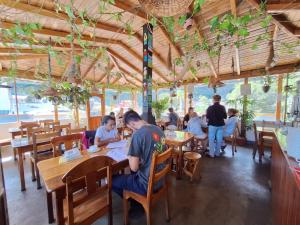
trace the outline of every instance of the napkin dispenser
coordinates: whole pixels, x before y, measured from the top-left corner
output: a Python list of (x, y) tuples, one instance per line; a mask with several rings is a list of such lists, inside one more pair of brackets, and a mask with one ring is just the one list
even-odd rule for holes
[(83, 157), (82, 156), (80, 150), (78, 148), (75, 148), (65, 151), (63, 157), (65, 161), (69, 161)]

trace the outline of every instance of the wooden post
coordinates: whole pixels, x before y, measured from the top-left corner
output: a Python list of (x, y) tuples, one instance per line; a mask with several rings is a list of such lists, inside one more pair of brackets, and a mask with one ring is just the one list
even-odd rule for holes
[(186, 115), (187, 111), (187, 85), (184, 85), (184, 112)]
[(18, 97), (16, 83), (16, 79), (14, 76), (14, 87), (15, 97), (16, 107), (17, 119), (18, 123), (20, 121), (19, 116), (19, 110), (18, 101)]
[(132, 98), (133, 106), (133, 110), (137, 111), (138, 107), (137, 100), (137, 93), (134, 89), (132, 92)]
[(146, 121), (151, 124), (155, 124), (155, 119), (152, 113), (152, 79), (153, 57), (153, 26), (149, 23), (143, 24), (143, 71), (143, 111), (142, 118)]
[[(241, 125), (241, 137), (245, 137), (244, 138), (246, 137), (246, 125), (244, 120), (242, 118)], [(243, 103), (244, 101), (243, 108), (243, 114), (244, 116), (247, 111), (247, 104), (245, 104), (247, 101), (247, 95), (244, 95), (243, 98)], [(248, 78), (245, 78), (244, 80), (244, 84), (247, 85), (248, 83)]]
[(277, 94), (276, 111), (276, 121), (279, 122), (281, 118), (281, 105), (282, 93), (283, 77), (282, 75), (279, 75), (277, 79)]
[(56, 123), (59, 119), (58, 118), (58, 105), (56, 104), (54, 104), (54, 119)]
[(101, 113), (102, 111), (102, 116), (105, 116), (106, 112), (105, 105), (105, 87), (102, 87), (102, 95), (101, 108), (102, 108)]

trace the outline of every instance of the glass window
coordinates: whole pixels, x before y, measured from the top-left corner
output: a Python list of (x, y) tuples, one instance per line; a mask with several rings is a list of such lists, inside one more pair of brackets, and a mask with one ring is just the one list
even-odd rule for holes
[(12, 79), (5, 78), (1, 78), (0, 83), (0, 91), (1, 95), (0, 108), (0, 124), (3, 124), (17, 121), (17, 115), (16, 104), (13, 81), (10, 80)]
[(101, 116), (101, 99), (97, 96), (93, 96), (89, 99), (90, 109), (90, 116), (92, 117)]

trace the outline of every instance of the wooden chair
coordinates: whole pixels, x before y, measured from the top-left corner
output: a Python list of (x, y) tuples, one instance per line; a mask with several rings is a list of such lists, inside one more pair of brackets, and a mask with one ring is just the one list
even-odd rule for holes
[(48, 128), (53, 130), (55, 126), (56, 126), (60, 125), (60, 121), (48, 121), (50, 122), (45, 122), (44, 125), (45, 128)]
[(201, 156), (199, 153), (195, 152), (185, 152), (183, 156), (185, 163), (184, 161), (184, 166), (183, 170), (186, 175), (190, 177), (190, 180), (191, 182), (195, 180), (196, 179), (200, 178), (199, 170), (200, 166), (199, 162), (201, 158)]
[(35, 128), (41, 127), (40, 126), (38, 123), (34, 122), (21, 122), (21, 126), (19, 128), (21, 132), (21, 137), (28, 137), (29, 140), (32, 136), (32, 130)]
[(262, 156), (264, 155), (264, 147), (272, 147), (272, 145), (273, 137), (267, 136), (265, 137), (263, 134), (259, 135), (257, 131), (257, 126), (255, 122), (253, 124), (254, 135), (255, 141), (253, 147), (253, 158), (254, 160), (257, 152), (258, 150), (259, 152), (259, 162), (263, 161), (262, 160)]
[[(172, 154), (172, 150), (171, 148), (166, 151), (160, 154), (156, 152), (153, 153), (148, 184), (147, 195), (142, 195), (132, 192), (124, 190), (123, 193), (124, 215), (124, 225), (128, 225), (129, 222), (128, 217), (128, 199), (133, 199), (138, 202), (142, 205), (145, 211), (147, 220), (147, 225), (151, 225), (151, 215), (152, 205), (158, 200), (163, 197), (165, 197), (166, 218), (169, 222), (170, 218), (169, 213), (168, 190), (167, 175), (171, 170), (171, 165), (170, 165)], [(156, 193), (153, 189), (154, 185), (158, 183), (158, 181), (163, 181), (163, 185)], [(157, 166), (161, 164), (165, 163), (164, 169), (157, 171)]]
[(53, 130), (54, 131), (58, 131), (63, 135), (69, 134), (68, 133), (71, 128), (71, 123), (67, 123), (69, 124), (59, 125), (54, 125)]
[[(112, 159), (105, 156), (95, 156), (79, 164), (73, 168), (63, 176), (62, 180), (66, 185), (66, 200), (64, 204), (66, 219), (66, 224), (71, 225), (75, 224), (78, 225), (84, 225), (93, 224), (97, 220), (106, 214), (108, 214), (108, 224), (113, 225), (112, 212), (112, 197), (111, 193), (112, 183), (112, 173), (111, 169)], [(105, 186), (99, 186), (99, 180), (107, 177)]]
[(194, 149), (196, 151), (201, 153), (206, 151), (207, 147), (208, 137), (206, 134), (206, 136), (202, 138), (195, 136), (193, 141)]
[(239, 133), (238, 124), (236, 124), (236, 126), (234, 130), (233, 134), (228, 137), (223, 138), (226, 139), (224, 140), (230, 142), (232, 149), (232, 155), (233, 157), (236, 151), (237, 153), (237, 140), (236, 142), (238, 135), (239, 137)]
[(47, 123), (51, 123), (55, 121), (52, 119), (46, 119), (44, 120), (40, 120), (37, 122), (41, 125), (39, 126), (44, 126), (46, 122)]
[(43, 132), (35, 130), (37, 131), (33, 132), (32, 138), (33, 148), (33, 153), (31, 157), (31, 165), (33, 169), (34, 167), (34, 172), (32, 169), (32, 179), (35, 180), (35, 173), (36, 175), (37, 185), (37, 189), (41, 189), (40, 177), (37, 165), (38, 162), (43, 160), (48, 159), (53, 157), (53, 152), (49, 150), (52, 150), (52, 146), (50, 142), (51, 138), (56, 137), (60, 135), (60, 132)]
[(85, 132), (87, 130), (86, 127), (86, 126), (82, 128), (77, 128), (71, 129), (71, 127), (68, 131), (68, 134), (73, 134)]
[(61, 156), (63, 151), (66, 151), (72, 149), (76, 147), (80, 149), (81, 149), (82, 145), (82, 134), (78, 133), (74, 133), (76, 134), (70, 134), (62, 136), (58, 136), (51, 139), (51, 143), (53, 151), (53, 156), (56, 157)]

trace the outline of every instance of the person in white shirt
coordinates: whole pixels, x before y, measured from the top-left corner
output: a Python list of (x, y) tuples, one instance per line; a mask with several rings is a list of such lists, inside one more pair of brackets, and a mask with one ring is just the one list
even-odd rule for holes
[[(198, 113), (194, 112), (192, 113), (191, 113), (189, 122), (187, 123), (187, 127), (186, 131), (192, 133), (201, 143), (202, 148), (206, 150), (207, 146), (207, 134), (206, 134), (203, 132), (201, 124), (202, 124), (201, 119), (197, 114)], [(193, 142), (191, 147), (197, 147), (198, 144)]]
[[(229, 137), (234, 134), (236, 126), (237, 126), (238, 122), (238, 113), (239, 111), (233, 108), (229, 108), (227, 114), (228, 114), (228, 118), (225, 122), (225, 128), (224, 126), (223, 136), (224, 138)], [(221, 148), (223, 151), (226, 147), (225, 141), (224, 140), (221, 147)]]
[(115, 118), (114, 118), (110, 116), (104, 116), (102, 120), (101, 126), (97, 129), (95, 137), (95, 145), (99, 146), (98, 147), (107, 145), (108, 144), (114, 142), (120, 141), (120, 137), (116, 128), (116, 125)]

